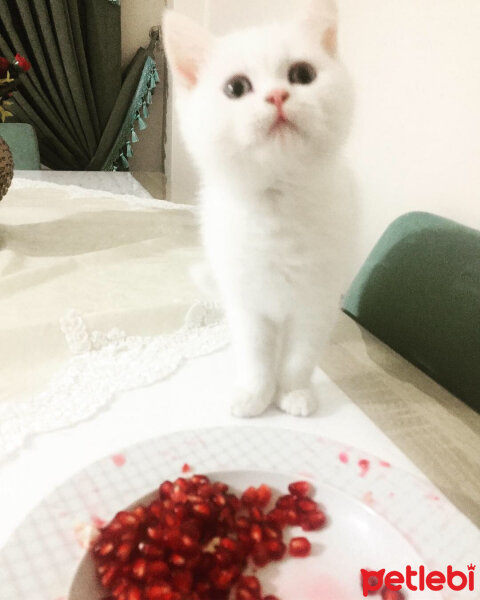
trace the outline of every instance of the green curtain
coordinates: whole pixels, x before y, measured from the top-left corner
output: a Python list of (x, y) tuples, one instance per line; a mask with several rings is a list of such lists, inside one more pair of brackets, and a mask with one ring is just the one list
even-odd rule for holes
[(123, 75), (121, 65), (121, 14), (118, 0), (0, 0), (0, 54), (11, 59), (15, 53), (23, 54), (32, 64), (32, 69), (22, 76), (22, 88), (13, 95), (14, 120), (32, 124), (38, 136), (42, 163), (50, 168), (60, 170), (128, 170), (128, 159), (132, 154), (132, 143), (138, 141), (137, 131), (146, 128), (145, 120), (154, 89), (162, 81), (160, 93), (166, 94), (166, 69), (164, 57), (158, 67), (153, 58), (156, 39), (152, 39), (148, 48), (140, 48)]

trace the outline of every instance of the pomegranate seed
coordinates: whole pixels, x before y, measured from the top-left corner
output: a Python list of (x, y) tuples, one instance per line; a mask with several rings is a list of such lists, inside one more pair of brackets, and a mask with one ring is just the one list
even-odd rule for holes
[(139, 551), (145, 556), (149, 558), (163, 558), (164, 553), (162, 549), (152, 544), (148, 543), (140, 543), (139, 546)]
[(159, 519), (161, 518), (164, 511), (163, 504), (159, 501), (153, 501), (150, 506), (148, 510), (151, 516), (156, 517), (154, 518)]
[(291, 556), (301, 558), (309, 556), (311, 552), (311, 545), (309, 541), (304, 537), (297, 537), (299, 538), (294, 538), (290, 541), (289, 546), (289, 552)]
[(139, 587), (135, 586), (130, 586), (127, 592), (127, 597), (126, 595), (127, 600), (142, 600), (142, 593)]
[(253, 524), (250, 531), (250, 535), (253, 540), (258, 543), (262, 541), (263, 537), (262, 530), (260, 526), (256, 523), (254, 524)]
[(245, 517), (241, 516), (243, 517), (239, 517), (235, 520), (235, 524), (238, 529), (248, 529), (250, 526), (249, 520)]
[(182, 467), (182, 471), (183, 473), (187, 473), (191, 471), (192, 470), (189, 464), (187, 463), (185, 463)]
[(260, 567), (263, 567), (270, 562), (270, 557), (266, 543), (261, 542), (254, 545), (252, 553), (252, 557), (255, 564)]
[(245, 588), (237, 588), (235, 598), (235, 600), (260, 600), (260, 596)]
[(177, 504), (184, 504), (188, 501), (188, 497), (186, 493), (179, 486), (175, 485), (171, 497), (172, 501)]
[(195, 474), (191, 479), (192, 484), (195, 486), (210, 484), (210, 480), (207, 476), (199, 474)]
[(157, 579), (161, 579), (167, 576), (170, 570), (167, 564), (163, 561), (159, 560), (160, 561), (154, 561), (147, 563), (147, 573), (148, 577)]
[(126, 598), (126, 592), (129, 585), (129, 581), (125, 578), (122, 578), (122, 579), (116, 582), (115, 585), (112, 590), (112, 593), (115, 598), (124, 597)]
[(237, 579), (240, 573), (238, 567), (233, 566), (227, 569), (214, 569), (211, 574), (211, 579), (214, 586), (215, 587), (220, 590), (226, 590), (230, 588), (232, 583)]
[(303, 517), (301, 523), (302, 529), (305, 531), (316, 531), (322, 528), (326, 525), (327, 520), (326, 516), (323, 512), (319, 511), (314, 513), (308, 514)]
[(103, 586), (108, 589), (110, 588), (114, 580), (118, 573), (117, 566), (113, 565), (107, 568), (107, 569), (100, 579)]
[(241, 501), (246, 505), (253, 505), (257, 503), (258, 499), (258, 495), (257, 490), (254, 486), (250, 487), (243, 493), (241, 497)]
[(261, 586), (259, 581), (257, 577), (253, 576), (242, 576), (238, 582), (238, 586), (249, 590), (252, 592), (260, 594), (261, 592)]
[(238, 549), (238, 545), (236, 541), (229, 538), (222, 538), (220, 541), (220, 546), (231, 552), (236, 552)]
[(157, 542), (162, 540), (164, 536), (164, 529), (161, 527), (157, 526), (153, 527), (153, 526), (147, 528), (147, 534), (150, 539)]
[(278, 540), (270, 540), (266, 542), (266, 545), (269, 556), (276, 561), (281, 560), (285, 556), (286, 550), (286, 545), (282, 542)]
[(172, 597), (173, 590), (171, 586), (167, 583), (163, 583), (163, 584), (147, 586), (145, 591), (145, 595), (147, 600), (170, 600)]
[(226, 497), (227, 502), (229, 506), (233, 511), (237, 512), (241, 508), (242, 504), (241, 502), (235, 495), (231, 494), (227, 494)]
[(108, 541), (106, 542), (99, 544), (101, 545), (96, 545), (94, 548), (94, 553), (102, 557), (105, 557), (112, 553), (114, 549), (114, 545), (112, 542)]
[(197, 504), (194, 504), (192, 508), (195, 513), (199, 515), (207, 518), (211, 516), (211, 510), (209, 505), (205, 503), (201, 503)]
[(221, 494), (218, 494), (213, 497), (213, 501), (216, 506), (221, 507), (225, 507), (227, 504), (227, 500), (225, 496)]
[(136, 515), (132, 513), (126, 511), (122, 511), (117, 514), (115, 518), (122, 526), (127, 527), (134, 526), (138, 525), (139, 521)]
[(265, 517), (263, 513), (259, 507), (255, 506), (249, 508), (249, 512), (250, 516), (254, 521), (259, 522), (263, 522)]
[(298, 482), (291, 483), (288, 487), (289, 492), (293, 495), (299, 497), (308, 497), (311, 491), (311, 486), (309, 482), (303, 481), (296, 481)]
[(308, 498), (303, 498), (305, 499), (300, 499), (297, 504), (298, 508), (303, 512), (306, 513), (310, 513), (315, 512), (318, 510), (318, 506), (316, 502)]
[(234, 558), (231, 552), (223, 548), (219, 548), (215, 553), (215, 559), (218, 566), (222, 567), (226, 567), (231, 566)]
[(189, 481), (182, 477), (180, 477), (175, 480), (174, 485), (174, 489), (176, 488), (186, 493), (187, 492), (191, 489), (191, 486)]
[(126, 562), (130, 557), (131, 554), (133, 550), (134, 544), (130, 542), (127, 542), (122, 544), (117, 548), (115, 555), (121, 562)]
[(281, 528), (285, 527), (287, 523), (287, 518), (286, 511), (276, 508), (269, 512), (266, 518), (266, 522), (272, 523)]
[(290, 509), (285, 512), (287, 524), (291, 526), (296, 526), (300, 524), (300, 516), (296, 511), (295, 509)]
[(191, 592), (193, 583), (193, 574), (189, 571), (181, 571), (174, 574), (172, 578), (174, 587), (178, 591), (184, 594), (188, 594)]
[[(173, 511), (175, 504), (171, 498), (167, 498), (163, 500), (163, 506), (164, 510), (166, 510)], [(173, 494), (173, 489), (172, 492)]]
[[(198, 523), (195, 519), (189, 519), (184, 521), (181, 525), (181, 529), (184, 535), (188, 536), (194, 541), (198, 542), (201, 536), (200, 527)], [(181, 542), (185, 543), (184, 541)]]
[(133, 514), (135, 515), (139, 522), (143, 522), (146, 520), (147, 516), (147, 511), (146, 507), (142, 506), (138, 506), (132, 510)]
[(276, 503), (276, 508), (285, 509), (291, 509), (295, 508), (296, 502), (296, 497), (292, 495), (284, 495), (279, 498)]
[(266, 525), (263, 529), (263, 532), (265, 539), (269, 539), (269, 540), (282, 538), (281, 537), (281, 532), (277, 529), (271, 526)]
[(144, 578), (146, 573), (147, 561), (143, 558), (139, 558), (133, 563), (132, 568), (132, 573), (134, 577), (138, 579), (142, 579)]
[(177, 553), (173, 553), (170, 557), (170, 561), (174, 566), (179, 567), (183, 567), (186, 563), (186, 561), (185, 557)]
[(171, 495), (173, 491), (173, 483), (169, 481), (165, 481), (160, 485), (159, 492), (161, 498), (163, 499), (170, 498)]
[(228, 491), (229, 487), (228, 485), (221, 482), (214, 482), (212, 485), (214, 493), (225, 493)]
[(176, 528), (180, 526), (181, 520), (178, 515), (173, 512), (167, 511), (164, 515), (163, 519), (164, 523), (167, 528), (172, 529)]
[(181, 548), (181, 535), (179, 530), (175, 528), (176, 529), (168, 529), (164, 532), (163, 539), (164, 544), (173, 550), (177, 550)]
[(272, 493), (270, 487), (264, 484), (262, 484), (257, 490), (258, 506), (262, 507), (263, 508), (268, 505), (271, 499)]
[[(196, 502), (200, 502), (203, 499), (208, 499), (214, 494), (212, 486), (209, 484), (203, 484), (198, 486), (196, 492), (197, 498)], [(194, 497), (190, 497), (190, 501), (195, 502)]]

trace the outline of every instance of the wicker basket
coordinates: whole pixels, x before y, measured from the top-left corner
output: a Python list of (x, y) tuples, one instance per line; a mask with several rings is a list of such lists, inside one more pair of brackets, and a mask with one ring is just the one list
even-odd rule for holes
[(9, 147), (5, 141), (0, 136), (0, 200), (4, 197), (8, 190), (10, 186), (13, 176), (14, 167), (13, 158)]

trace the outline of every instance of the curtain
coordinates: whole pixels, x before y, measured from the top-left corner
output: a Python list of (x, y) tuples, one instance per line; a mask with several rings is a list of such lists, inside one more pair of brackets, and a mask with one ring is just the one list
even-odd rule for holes
[[(128, 170), (128, 158), (133, 155), (132, 144), (139, 140), (137, 132), (147, 127), (145, 121), (154, 90), (158, 85), (157, 93), (166, 94), (166, 67), (163, 53), (157, 67), (153, 56), (159, 33), (157, 28), (147, 48), (140, 48), (123, 74), (121, 66), (121, 18), (119, 0), (0, 0), (0, 54), (11, 59), (16, 53), (23, 54), (32, 64), (32, 69), (22, 76), (22, 86), (13, 96), (13, 112), (15, 121), (32, 123), (38, 136), (42, 164), (55, 170)], [(158, 142), (164, 159), (163, 131)]]

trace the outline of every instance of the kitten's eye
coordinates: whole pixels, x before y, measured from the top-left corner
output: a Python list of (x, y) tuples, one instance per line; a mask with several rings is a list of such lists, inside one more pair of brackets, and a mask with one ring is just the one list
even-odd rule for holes
[(253, 87), (250, 81), (246, 76), (240, 75), (236, 75), (227, 81), (224, 87), (224, 92), (229, 98), (236, 99), (240, 98), (253, 90)]
[(305, 85), (309, 84), (316, 79), (317, 74), (315, 69), (310, 63), (304, 62), (300, 62), (295, 64), (291, 67), (289, 71), (288, 76), (290, 83), (294, 84), (298, 84)]

